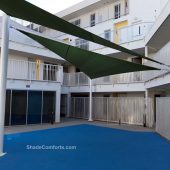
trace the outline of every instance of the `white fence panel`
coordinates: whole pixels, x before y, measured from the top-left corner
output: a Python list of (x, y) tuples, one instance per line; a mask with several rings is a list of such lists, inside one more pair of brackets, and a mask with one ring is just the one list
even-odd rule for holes
[(170, 97), (160, 97), (162, 98), (157, 98), (156, 103), (156, 131), (163, 136), (170, 140), (170, 108), (169, 110), (170, 106)]
[[(93, 120), (103, 121), (112, 122), (119, 122), (128, 124), (143, 125), (144, 121), (145, 109), (145, 98), (143, 97), (94, 97), (93, 100), (92, 110), (93, 116)], [(72, 117), (83, 118), (88, 118), (89, 112), (89, 98), (87, 97), (72, 97), (71, 102), (71, 115)], [(148, 127), (153, 127), (154, 123), (154, 114), (153, 99), (149, 97), (148, 102), (148, 107), (146, 119), (146, 123)]]
[(118, 97), (119, 106), (118, 108), (121, 119), (121, 121), (122, 123), (133, 124), (143, 125), (143, 115), (145, 114), (145, 110), (144, 99), (143, 97), (120, 97), (119, 99)]

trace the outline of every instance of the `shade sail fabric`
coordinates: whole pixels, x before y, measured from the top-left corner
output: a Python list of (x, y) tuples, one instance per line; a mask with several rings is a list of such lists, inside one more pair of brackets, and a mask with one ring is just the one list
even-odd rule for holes
[(0, 9), (9, 15), (18, 18), (25, 20), (44, 26), (75, 36), (86, 40), (112, 48), (128, 54), (146, 59), (160, 64), (164, 64), (160, 62), (144, 56), (135, 52), (120, 46), (107, 40), (100, 37), (87, 31), (68, 22), (34, 5), (26, 1), (22, 0), (0, 0)]
[(96, 53), (85, 50), (75, 47), (59, 42), (30, 33), (25, 32), (21, 31), (23, 33), (34, 40), (38, 42), (42, 45), (55, 53), (60, 56), (74, 65), (87, 75), (92, 79), (101, 77), (111, 75), (123, 73), (139, 71), (154, 70), (158, 70), (155, 68), (151, 67), (133, 63), (126, 61), (114, 58)]

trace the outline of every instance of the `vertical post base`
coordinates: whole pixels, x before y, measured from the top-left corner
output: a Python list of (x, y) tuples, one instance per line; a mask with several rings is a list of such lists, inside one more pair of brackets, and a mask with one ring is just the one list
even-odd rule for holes
[(90, 78), (90, 85), (89, 98), (89, 120), (87, 121), (91, 122), (93, 121), (92, 118), (92, 81)]
[(0, 153), (0, 157), (2, 157), (6, 155), (8, 153)]

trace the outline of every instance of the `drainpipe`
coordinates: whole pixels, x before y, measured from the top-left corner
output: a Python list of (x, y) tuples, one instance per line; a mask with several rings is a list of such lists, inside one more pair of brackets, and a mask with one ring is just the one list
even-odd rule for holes
[(88, 119), (89, 122), (93, 121), (92, 116), (92, 81), (90, 78), (90, 85), (89, 98), (89, 121)]
[(5, 114), (5, 110), (6, 92), (6, 87), (7, 75), (8, 57), (9, 38), (9, 17), (4, 13), (3, 17), (2, 26), (2, 36), (1, 49), (0, 66), (0, 156), (2, 156), (6, 154), (3, 152), (4, 136), (4, 128)]

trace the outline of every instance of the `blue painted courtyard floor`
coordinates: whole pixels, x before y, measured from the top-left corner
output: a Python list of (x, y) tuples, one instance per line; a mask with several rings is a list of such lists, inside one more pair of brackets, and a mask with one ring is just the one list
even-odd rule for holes
[[(157, 134), (152, 132), (133, 132), (89, 125), (77, 125), (67, 127), (38, 131), (7, 135), (5, 137), (5, 150), (7, 153), (5, 156), (0, 158), (0, 169), (3, 170), (76, 170), (170, 170), (170, 143), (166, 139), (162, 138)], [(38, 150), (32, 149), (37, 145), (45, 147), (55, 145), (56, 148), (52, 150)], [(65, 146), (75, 146), (77, 147), (71, 150), (65, 150)], [(28, 149), (28, 145), (33, 147)]]

